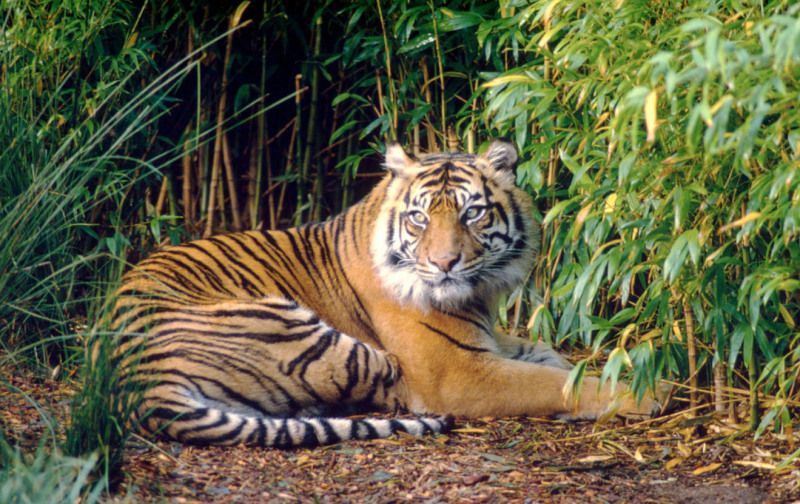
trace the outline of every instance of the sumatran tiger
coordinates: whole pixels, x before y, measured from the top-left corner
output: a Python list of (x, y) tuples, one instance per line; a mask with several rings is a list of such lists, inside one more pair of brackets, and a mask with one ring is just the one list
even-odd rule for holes
[[(116, 354), (128, 381), (148, 383), (140, 411), (148, 413), (142, 427), (178, 441), (199, 444), (246, 444), (284, 447), (307, 446), (389, 436), (400, 430), (416, 435), (449, 429), (451, 416), (551, 415), (566, 418), (595, 418), (607, 412), (650, 414), (656, 402), (649, 396), (637, 403), (623, 384), (612, 389), (587, 376), (577, 398), (566, 387), (570, 364), (549, 346), (494, 332), (494, 315), (499, 296), (522, 283), (532, 267), (541, 236), (531, 216), (532, 199), (514, 184), (517, 153), (511, 144), (495, 140), (484, 154), (436, 153), (411, 158), (396, 143), (387, 147), (385, 177), (362, 201), (328, 221), (280, 231), (249, 231), (222, 235), (165, 248), (146, 259), (124, 277), (113, 316), (113, 326), (122, 333)], [(400, 411), (426, 416), (412, 418), (351, 418), (335, 417), (365, 410)]]

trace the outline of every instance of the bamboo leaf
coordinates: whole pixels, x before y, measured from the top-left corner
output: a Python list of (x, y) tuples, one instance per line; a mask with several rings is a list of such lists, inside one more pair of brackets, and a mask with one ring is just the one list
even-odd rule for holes
[(756, 220), (761, 217), (762, 213), (755, 211), (754, 212), (750, 212), (744, 216), (719, 228), (718, 233), (722, 234), (733, 228), (737, 227), (741, 227), (748, 223)]
[(684, 264), (688, 250), (686, 232), (677, 238), (673, 244), (668, 255), (665, 260), (663, 270), (665, 279), (670, 283), (674, 283), (678, 276)]
[(623, 366), (632, 367), (632, 363), (628, 354), (624, 348), (617, 347), (612, 350), (604, 367), (600, 378), (601, 382), (605, 382), (610, 379), (612, 390), (615, 389), (621, 373)]
[(577, 201), (577, 197), (566, 200), (560, 202), (555, 205), (548, 211), (543, 220), (542, 224), (546, 225), (550, 223), (557, 218), (569, 208), (575, 205)]
[(230, 23), (230, 27), (234, 28), (239, 26), (244, 12), (250, 4), (249, 0), (247, 0), (240, 3), (237, 7), (234, 13), (231, 18)]
[(534, 79), (527, 75), (517, 74), (507, 74), (493, 79), (481, 85), (484, 88), (491, 88), (511, 83), (534, 84), (538, 82), (538, 80)]
[(645, 99), (644, 108), (645, 121), (647, 132), (647, 142), (651, 143), (655, 141), (655, 137), (657, 126), (657, 92), (654, 88), (647, 95)]
[(442, 7), (440, 11), (444, 16), (440, 18), (438, 25), (439, 30), (443, 32), (449, 32), (463, 30), (480, 24), (484, 20), (478, 13), (469, 11), (457, 11)]

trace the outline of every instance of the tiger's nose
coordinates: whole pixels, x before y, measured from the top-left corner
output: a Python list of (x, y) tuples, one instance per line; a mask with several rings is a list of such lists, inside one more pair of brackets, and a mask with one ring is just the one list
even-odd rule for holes
[(441, 271), (445, 273), (451, 271), (453, 267), (457, 264), (461, 257), (460, 253), (456, 254), (449, 254), (441, 256), (435, 257), (429, 257), (428, 262), (434, 265)]

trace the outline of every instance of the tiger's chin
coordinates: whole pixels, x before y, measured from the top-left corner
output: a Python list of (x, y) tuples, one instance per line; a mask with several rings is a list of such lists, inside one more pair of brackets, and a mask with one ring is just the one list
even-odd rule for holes
[(440, 308), (457, 308), (466, 304), (476, 296), (476, 292), (470, 283), (462, 280), (450, 278), (445, 278), (437, 282), (425, 282), (428, 295), (430, 299), (430, 304)]
[(397, 301), (402, 304), (411, 304), (426, 311), (431, 308), (452, 309), (462, 307), (480, 295), (475, 287), (468, 280), (449, 277), (434, 280), (424, 279), (417, 275), (413, 270), (392, 268), (387, 265), (379, 266), (381, 282)]

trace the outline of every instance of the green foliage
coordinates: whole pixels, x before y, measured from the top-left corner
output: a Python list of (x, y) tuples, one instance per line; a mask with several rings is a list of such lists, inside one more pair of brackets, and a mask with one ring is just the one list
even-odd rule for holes
[[(96, 229), (111, 224), (103, 219), (103, 211), (110, 206), (120, 209), (132, 183), (149, 167), (130, 159), (131, 139), (149, 126), (157, 102), (152, 93), (134, 93), (131, 76), (148, 61), (143, 51), (127, 41), (126, 27), (132, 20), (124, 2), (92, 2), (87, 0), (69, 5), (58, 2), (6, 2), (4, 12), (8, 29), (0, 31), (0, 83), (0, 144), (4, 145), (0, 156), (0, 233), (4, 238), (0, 244), (0, 338), (3, 344), (33, 343), (73, 333), (72, 325), (90, 309), (84, 297), (94, 282), (89, 273), (103, 267), (106, 254), (125, 258), (127, 241), (123, 234), (112, 232), (101, 240)], [(40, 359), (47, 363), (51, 346), (39, 345)]]
[[(166, 97), (192, 68), (193, 53), (143, 86), (133, 80), (153, 62), (136, 43), (132, 30), (134, 19), (124, 2), (92, 2), (88, 0), (66, 5), (62, 2), (5, 2), (1, 11), (8, 29), (0, 30), (0, 141), (5, 147), (0, 153), (0, 291), (0, 344), (5, 349), (0, 364), (35, 355), (39, 364), (50, 367), (66, 360), (83, 360), (81, 326), (85, 320), (93, 326), (110, 286), (118, 281), (131, 248), (130, 234), (122, 229), (130, 215), (129, 195), (159, 172), (154, 163), (137, 159), (159, 119), (167, 112)], [(60, 455), (60, 440), (39, 449), (30, 464), (23, 454), (7, 449), (2, 502), (74, 502), (80, 497), (96, 501), (102, 488), (93, 481), (104, 481), (119, 469), (124, 442), (130, 432), (127, 422), (139, 396), (120, 389), (110, 355), (111, 337), (99, 342), (95, 360), (86, 359), (82, 372), (83, 386), (75, 398), (64, 448), (73, 458)], [(55, 420), (44, 418), (53, 432)]]
[(64, 450), (67, 455), (82, 456), (92, 455), (98, 457), (96, 471), (112, 484), (121, 476), (120, 471), (122, 465), (125, 444), (136, 427), (135, 422), (139, 420), (135, 414), (141, 402), (143, 389), (122, 380), (117, 359), (113, 357), (114, 345), (118, 334), (97, 330), (91, 337), (90, 351), (84, 358), (84, 364), (81, 368), (81, 388), (72, 399), (71, 410), (71, 420), (67, 428)]
[(96, 455), (84, 458), (69, 457), (41, 446), (32, 457), (27, 457), (18, 450), (9, 446), (6, 441), (0, 438), (0, 497), (0, 501), (11, 504), (22, 503), (72, 503), (79, 502), (90, 503), (99, 502), (103, 486), (90, 482), (90, 476), (96, 462)]
[[(800, 114), (794, 104), (799, 93), (800, 25), (797, 8), (774, 3), (766, 7), (690, 2), (678, 9), (661, 2), (537, 2), (521, 3), (508, 19), (524, 34), (527, 62), (488, 77), (485, 118), (523, 146), (523, 180), (551, 204), (543, 220), (545, 227), (545, 269), (556, 273), (546, 281), (545, 310), (557, 315), (557, 337), (632, 357), (650, 365), (633, 367), (634, 385), (645, 386), (659, 373), (684, 381), (696, 363), (700, 384), (711, 384), (713, 366), (724, 366), (731, 387), (738, 383), (735, 371), (740, 364), (749, 371), (750, 400), (758, 405), (757, 393), (768, 395), (770, 411), (758, 431), (775, 419), (788, 420), (789, 402), (796, 400), (799, 367), (796, 313), (800, 313), (800, 175), (797, 162), (800, 145)], [(696, 339), (697, 355), (688, 352), (688, 338)], [(620, 359), (610, 359), (604, 376), (612, 365), (617, 376)], [(505, 33), (491, 31), (485, 44)]]

